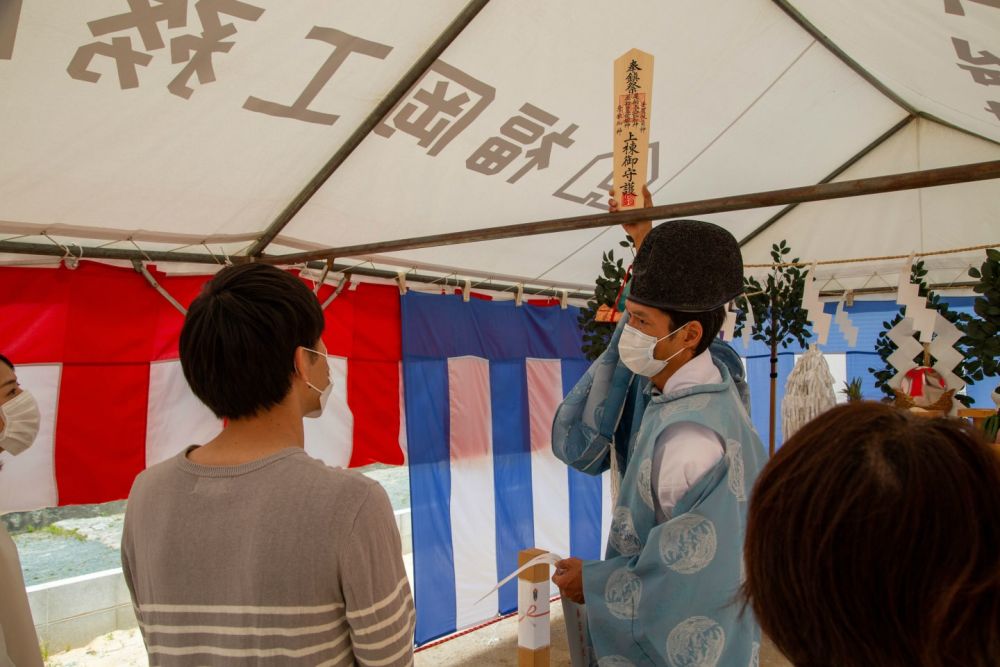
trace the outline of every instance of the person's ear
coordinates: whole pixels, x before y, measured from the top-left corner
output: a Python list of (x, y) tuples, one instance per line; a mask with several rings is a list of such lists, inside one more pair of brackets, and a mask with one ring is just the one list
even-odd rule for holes
[(685, 325), (684, 330), (680, 335), (684, 346), (691, 349), (692, 351), (696, 349), (704, 334), (704, 330), (700, 322), (696, 321), (690, 321)]
[(296, 377), (305, 381), (309, 380), (307, 370), (310, 366), (310, 354), (304, 347), (300, 346), (296, 348), (294, 355), (295, 373)]

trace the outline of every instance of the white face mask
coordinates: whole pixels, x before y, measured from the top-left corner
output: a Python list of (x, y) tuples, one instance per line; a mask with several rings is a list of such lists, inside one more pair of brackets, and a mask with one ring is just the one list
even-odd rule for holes
[(664, 360), (654, 358), (654, 351), (657, 344), (683, 330), (684, 326), (679, 327), (674, 331), (659, 339), (644, 333), (629, 325), (625, 325), (619, 341), (618, 348), (620, 357), (625, 366), (635, 374), (647, 377), (653, 377), (665, 368), (670, 360), (682, 353), (686, 349), (683, 348)]
[(0, 406), (0, 411), (5, 425), (0, 435), (0, 447), (14, 455), (18, 455), (30, 447), (36, 439), (40, 425), (40, 414), (36, 399), (27, 391), (22, 390), (17, 396)]
[[(333, 385), (332, 376), (328, 373), (328, 383), (326, 387), (321, 390), (310, 382), (306, 381), (307, 386), (320, 394), (320, 407), (305, 414), (304, 417), (309, 418), (317, 418), (321, 416), (327, 404), (329, 398), (332, 393)], [(309, 351), (328, 358), (328, 355), (310, 348), (302, 348)], [(328, 367), (329, 369), (329, 360)]]

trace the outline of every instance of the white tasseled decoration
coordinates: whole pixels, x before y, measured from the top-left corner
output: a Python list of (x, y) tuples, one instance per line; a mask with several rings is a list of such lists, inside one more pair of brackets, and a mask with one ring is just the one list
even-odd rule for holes
[(622, 474), (620, 470), (614, 445), (613, 443), (609, 452), (610, 460), (610, 472), (611, 478), (610, 482), (611, 498), (611, 503), (612, 507), (617, 506), (617, 500), (619, 495), (622, 479)]
[(788, 377), (785, 394), (782, 404), (782, 423), (784, 440), (788, 439), (800, 428), (814, 418), (837, 405), (833, 386), (835, 381), (830, 371), (824, 355), (815, 347), (811, 348), (802, 356)]

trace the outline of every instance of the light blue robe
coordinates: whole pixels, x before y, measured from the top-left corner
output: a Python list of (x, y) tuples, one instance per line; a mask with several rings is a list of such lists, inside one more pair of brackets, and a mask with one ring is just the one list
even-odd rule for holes
[[(737, 598), (743, 575), (742, 553), (748, 496), (764, 460), (763, 447), (750, 422), (742, 364), (732, 347), (714, 340), (710, 351), (723, 379), (720, 384), (702, 385), (664, 395), (654, 390), (647, 379), (633, 375), (619, 360), (617, 343), (627, 317), (620, 322), (607, 350), (599, 357), (557, 410), (553, 430), (553, 453), (563, 461), (584, 472), (599, 474), (610, 467), (610, 442), (614, 440), (623, 477), (613, 516), (607, 551), (604, 561), (584, 561), (583, 584), (591, 641), (600, 667), (667, 665), (671, 667), (755, 667), (759, 662), (760, 630), (749, 609), (745, 610)], [(717, 432), (725, 443), (725, 456), (681, 498), (666, 522), (656, 525), (651, 475), (654, 446), (662, 430), (677, 422), (697, 422)]]

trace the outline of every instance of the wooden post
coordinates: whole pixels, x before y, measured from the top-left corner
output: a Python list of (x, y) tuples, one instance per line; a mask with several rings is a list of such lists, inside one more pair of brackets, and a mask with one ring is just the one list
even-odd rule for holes
[(632, 49), (614, 61), (614, 76), (613, 181), (619, 212), (645, 206), (643, 191), (647, 178), (653, 75), (653, 56), (637, 49)]
[[(550, 599), (549, 564), (542, 563), (525, 570), (518, 577), (518, 667), (550, 667)], [(534, 558), (548, 552), (540, 549), (533, 548), (519, 551), (518, 564), (520, 568)]]
[(778, 354), (777, 327), (776, 300), (772, 296), (771, 307), (771, 323), (770, 368), (770, 404), (769, 427), (769, 457), (773, 457), (775, 450), (776, 408), (776, 388), (778, 373)]

